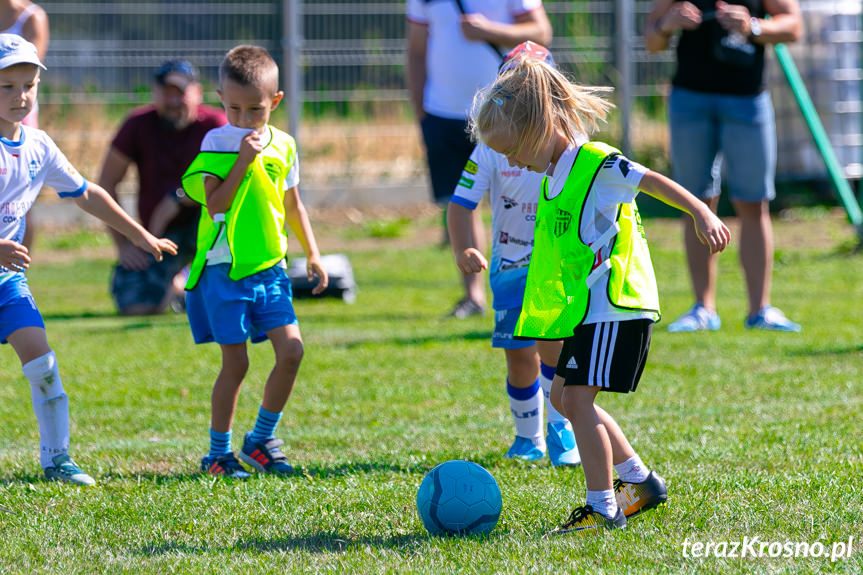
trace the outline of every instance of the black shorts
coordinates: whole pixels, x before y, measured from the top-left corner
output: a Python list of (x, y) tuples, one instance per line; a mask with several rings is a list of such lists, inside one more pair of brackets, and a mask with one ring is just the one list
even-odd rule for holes
[(466, 120), (448, 119), (426, 114), (421, 122), (421, 126), (426, 152), (435, 204), (443, 205), (447, 204), (453, 194), (461, 176), (463, 170), (474, 148), (474, 144), (470, 138)]
[(654, 321), (647, 319), (579, 325), (575, 330), (573, 336), (565, 339), (556, 370), (556, 374), (564, 379), (564, 385), (577, 385), (598, 387), (602, 391), (611, 391), (625, 393), (635, 391), (644, 368), (648, 354), (653, 325)]

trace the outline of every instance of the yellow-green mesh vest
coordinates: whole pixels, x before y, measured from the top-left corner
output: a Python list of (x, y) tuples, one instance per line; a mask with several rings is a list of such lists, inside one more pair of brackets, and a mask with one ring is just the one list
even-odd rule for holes
[(205, 175), (212, 175), (224, 180), (237, 159), (238, 153), (218, 152), (200, 152), (183, 176), (182, 185), (187, 195), (202, 206), (198, 229), (196, 253), (185, 289), (194, 289), (206, 264), (206, 258), (224, 225), (232, 259), (229, 278), (237, 280), (272, 267), (285, 258), (287, 251), (287, 236), (285, 230), (284, 186), (285, 180), (295, 160), (296, 152), (294, 139), (289, 134), (268, 126), (271, 133), (270, 143), (255, 157), (239, 186), (229, 209), (224, 215), (224, 222), (215, 222), (206, 209), (206, 196), (203, 183)]
[[(595, 252), (581, 240), (580, 231), (585, 201), (592, 188), (595, 177), (607, 157), (620, 152), (600, 142), (589, 142), (581, 147), (561, 193), (553, 199), (548, 199), (548, 179), (544, 177), (537, 212), (534, 247), (528, 272), (522, 311), (514, 331), (514, 337), (537, 339), (558, 339), (572, 336), (574, 330), (585, 318), (588, 309), (590, 292), (587, 280), (596, 260)], [(608, 298), (613, 306), (626, 310), (659, 312), (658, 294), (653, 267), (635, 201), (629, 204), (620, 204), (616, 221), (620, 229), (614, 237), (609, 259)]]

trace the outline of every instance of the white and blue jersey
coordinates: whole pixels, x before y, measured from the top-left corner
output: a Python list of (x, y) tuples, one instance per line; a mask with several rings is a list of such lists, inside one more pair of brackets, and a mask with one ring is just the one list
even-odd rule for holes
[[(20, 140), (13, 141), (0, 137), (0, 238), (21, 243), (24, 233), (24, 217), (33, 205), (43, 186), (49, 186), (55, 189), (61, 197), (77, 197), (84, 193), (88, 183), (71, 164), (49, 136), (43, 131), (21, 125)], [(0, 267), (0, 277), (11, 272), (7, 268)]]
[(498, 310), (518, 308), (522, 305), (528, 268), (533, 247), (536, 211), (543, 174), (509, 166), (507, 158), (480, 143), (476, 147), (463, 171), (451, 201), (471, 210), (475, 209), (486, 192), (489, 193), (492, 212), (492, 246), (489, 267), (489, 276), (493, 297), (493, 309)]

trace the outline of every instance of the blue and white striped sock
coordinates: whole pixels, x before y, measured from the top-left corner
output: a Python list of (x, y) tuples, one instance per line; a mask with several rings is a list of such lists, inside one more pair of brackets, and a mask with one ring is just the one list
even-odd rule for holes
[(274, 413), (266, 410), (261, 406), (259, 410), (255, 425), (249, 437), (250, 441), (261, 442), (273, 437), (275, 429), (281, 418), (282, 413)]
[(218, 432), (210, 428), (210, 456), (215, 457), (229, 453), (231, 450), (230, 446), (232, 433), (230, 430), (226, 432)]

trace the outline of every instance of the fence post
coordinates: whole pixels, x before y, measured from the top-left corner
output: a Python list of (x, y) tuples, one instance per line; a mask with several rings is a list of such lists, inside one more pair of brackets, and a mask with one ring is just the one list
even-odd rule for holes
[(288, 131), (299, 143), (299, 123), (302, 107), (302, 77), (299, 63), (302, 49), (301, 0), (282, 0), (282, 38), (281, 43), (283, 63), (287, 90), (288, 118)]
[(615, 30), (616, 34), (615, 51), (615, 59), (617, 71), (617, 81), (618, 103), (621, 116), (622, 131), (620, 145), (624, 155), (631, 157), (631, 115), (633, 86), (632, 69), (632, 54), (631, 47), (634, 30), (634, 0), (615, 0)]

